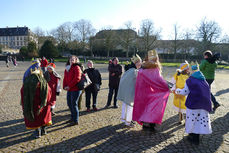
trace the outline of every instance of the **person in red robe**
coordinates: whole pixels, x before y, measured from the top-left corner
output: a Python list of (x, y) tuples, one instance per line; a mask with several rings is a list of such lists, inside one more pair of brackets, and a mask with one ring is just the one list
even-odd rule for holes
[(51, 103), (51, 111), (53, 117), (55, 114), (53, 110), (55, 108), (56, 100), (56, 96), (60, 96), (59, 95), (61, 91), (61, 76), (55, 71), (55, 67), (56, 67), (54, 63), (49, 63), (47, 67), (47, 70), (44, 74), (44, 76), (48, 83), (50, 88), (51, 88), (52, 92), (51, 101), (50, 99)]
[(21, 89), (21, 101), (23, 112), (25, 124), (27, 129), (35, 129), (35, 133), (34, 134), (36, 138), (42, 137), (40, 136), (43, 135), (47, 134), (46, 130), (46, 126), (48, 126), (52, 124), (50, 107), (51, 107), (51, 94), (52, 96), (51, 90), (40, 69), (41, 68), (35, 68), (33, 71), (31, 68), (31, 74), (26, 77), (23, 83), (23, 85)]

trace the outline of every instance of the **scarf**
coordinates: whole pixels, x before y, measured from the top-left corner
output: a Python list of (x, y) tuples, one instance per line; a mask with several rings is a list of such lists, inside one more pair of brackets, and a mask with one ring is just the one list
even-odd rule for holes
[(47, 101), (48, 87), (46, 80), (39, 74), (33, 73), (25, 79), (24, 84), (24, 89), (23, 102), (24, 106), (23, 113), (25, 117), (26, 118), (30, 121), (34, 121), (35, 117), (33, 107), (34, 99), (37, 87), (37, 85), (40, 81), (40, 94), (41, 102), (40, 107), (36, 115), (39, 115), (42, 108), (47, 105)]

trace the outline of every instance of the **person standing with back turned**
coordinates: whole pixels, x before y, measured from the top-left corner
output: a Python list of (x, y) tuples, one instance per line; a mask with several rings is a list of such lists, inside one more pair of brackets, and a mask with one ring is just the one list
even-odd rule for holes
[[(215, 76), (215, 71), (217, 67), (216, 59), (218, 58), (215, 58), (210, 50), (208, 50), (203, 53), (204, 59), (201, 63), (199, 69), (200, 67), (200, 70), (203, 74), (206, 79), (206, 80), (209, 85), (210, 91), (211, 89), (211, 84), (213, 83)], [(213, 102), (214, 108), (213, 106), (213, 111), (215, 111), (220, 105), (216, 100), (216, 99), (212, 93), (211, 94), (211, 101)]]

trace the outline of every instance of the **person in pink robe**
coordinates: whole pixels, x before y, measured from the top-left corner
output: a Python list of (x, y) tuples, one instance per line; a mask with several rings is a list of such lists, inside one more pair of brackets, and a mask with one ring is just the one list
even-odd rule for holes
[(142, 65), (142, 69), (139, 70), (138, 75), (136, 80), (135, 93), (134, 101), (133, 116), (133, 120), (138, 122), (139, 124), (143, 125), (143, 129), (149, 129), (153, 131), (154, 131), (155, 124), (161, 124), (162, 122), (163, 116), (170, 92), (169, 87), (167, 83), (163, 78), (161, 74), (161, 68), (158, 56), (156, 50), (152, 50), (148, 52), (148, 55)]

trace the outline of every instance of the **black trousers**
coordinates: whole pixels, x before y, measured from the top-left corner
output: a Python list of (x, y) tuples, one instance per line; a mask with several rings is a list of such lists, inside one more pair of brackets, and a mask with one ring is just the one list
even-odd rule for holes
[(111, 101), (114, 93), (114, 106), (117, 106), (117, 98), (118, 88), (111, 88), (110, 86), (109, 91), (107, 103), (107, 106), (110, 106), (111, 105)]
[(86, 100), (86, 107), (90, 109), (90, 104), (91, 104), (90, 100), (91, 100), (91, 94), (93, 98), (92, 99), (93, 99), (93, 103), (92, 107), (95, 108), (97, 103), (97, 97), (98, 91), (90, 90), (85, 90)]
[[(212, 93), (211, 94), (211, 100), (214, 106), (215, 107), (218, 103), (216, 100), (216, 99)], [(208, 82), (210, 90), (211, 90), (211, 84), (213, 83), (214, 79), (206, 79), (207, 83)]]

